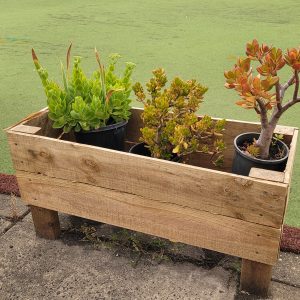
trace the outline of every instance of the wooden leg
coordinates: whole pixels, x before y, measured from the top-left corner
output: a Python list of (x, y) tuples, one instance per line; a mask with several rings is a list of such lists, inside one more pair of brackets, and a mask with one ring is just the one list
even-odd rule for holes
[(30, 206), (31, 210), (32, 217), (36, 233), (36, 235), (42, 238), (49, 239), (53, 240), (58, 238), (60, 234), (60, 225), (58, 215), (59, 214), (55, 211), (49, 210), (47, 209), (34, 206)]
[(242, 259), (242, 263), (240, 283), (241, 290), (243, 290), (249, 293), (264, 297), (268, 295), (271, 280), (272, 272), (272, 266), (265, 264), (245, 259)]

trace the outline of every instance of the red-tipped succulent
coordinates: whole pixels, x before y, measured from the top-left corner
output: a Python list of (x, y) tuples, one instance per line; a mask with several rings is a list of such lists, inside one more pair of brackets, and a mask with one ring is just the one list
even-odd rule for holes
[(296, 49), (297, 48), (291, 48), (293, 49), (288, 49), (287, 52), (284, 57), (285, 62), (295, 70), (299, 71), (300, 69), (300, 48)]
[[(260, 157), (266, 160), (269, 156), (269, 151), (274, 131), (280, 117), (287, 109), (300, 101), (298, 94), (299, 88), (300, 54), (300, 47), (288, 49), (285, 53), (279, 48), (262, 44), (260, 45), (255, 38), (253, 41), (246, 44), (246, 57), (238, 59), (232, 70), (224, 72), (226, 80), (225, 87), (229, 89), (234, 89), (239, 94), (240, 98), (235, 104), (247, 109), (254, 109), (260, 116), (262, 127), (260, 137), (254, 144), (259, 148)], [(280, 84), (280, 79), (277, 74), (285, 66), (289, 66), (293, 74), (285, 84)], [(284, 102), (284, 95), (286, 90), (293, 85), (294, 91), (293, 98)], [(255, 76), (251, 64), (255, 62), (258, 63), (256, 70), (258, 74)], [(273, 110), (269, 117), (268, 113), (269, 110)]]

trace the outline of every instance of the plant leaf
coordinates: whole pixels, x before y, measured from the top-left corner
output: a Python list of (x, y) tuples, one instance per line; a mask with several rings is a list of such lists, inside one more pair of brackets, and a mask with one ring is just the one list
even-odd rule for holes
[(69, 47), (67, 51), (67, 59), (66, 57), (67, 63), (67, 73), (69, 77), (69, 71), (70, 59), (72, 44), (72, 42), (71, 42)]

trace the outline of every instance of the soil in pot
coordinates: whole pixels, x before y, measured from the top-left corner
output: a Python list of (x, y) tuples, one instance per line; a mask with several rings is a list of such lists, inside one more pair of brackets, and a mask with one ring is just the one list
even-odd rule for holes
[(270, 159), (266, 160), (251, 156), (245, 150), (245, 145), (253, 143), (253, 140), (259, 138), (259, 133), (254, 133), (245, 133), (241, 134), (235, 138), (234, 143), (235, 153), (232, 166), (232, 172), (241, 175), (248, 176), (252, 167), (265, 169), (277, 171), (284, 171), (289, 152), (288, 146), (283, 142), (279, 140), (274, 139), (274, 143), (270, 150)]
[(122, 151), (124, 151), (125, 131), (128, 121), (124, 121), (108, 125), (95, 130), (75, 132), (75, 137), (77, 142), (80, 143), (107, 148)]
[[(151, 157), (151, 153), (149, 149), (147, 148), (145, 143), (139, 143), (135, 145), (128, 151), (131, 153), (140, 155), (145, 156)], [(176, 162), (181, 162), (182, 160), (181, 158), (174, 154), (173, 153), (171, 160), (171, 161)]]

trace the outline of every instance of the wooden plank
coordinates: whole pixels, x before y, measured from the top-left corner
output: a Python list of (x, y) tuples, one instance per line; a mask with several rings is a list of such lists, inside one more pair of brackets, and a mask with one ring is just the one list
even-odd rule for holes
[(296, 152), (297, 149), (296, 149), (298, 137), (299, 130), (297, 129), (295, 129), (293, 138), (290, 144), (290, 150), (288, 159), (286, 167), (285, 172), (284, 182), (288, 184), (288, 188), (286, 200), (284, 215), (284, 217), (288, 206), (290, 192), (291, 186), (292, 177), (293, 167), (295, 162)]
[(257, 262), (245, 259), (243, 259), (242, 262), (240, 285), (241, 290), (245, 291), (251, 294), (255, 294), (255, 295), (264, 297), (268, 296), (269, 288), (271, 280), (272, 272), (272, 266), (267, 264)]
[(276, 171), (268, 170), (257, 168), (251, 168), (249, 175), (249, 177), (266, 180), (277, 182), (284, 182), (284, 172), (280, 172)]
[(12, 131), (21, 132), (23, 133), (34, 134), (38, 133), (41, 129), (41, 127), (31, 126), (20, 124), (10, 129)]
[(39, 117), (39, 116), (47, 114), (47, 108), (45, 108), (37, 112), (31, 114), (26, 117), (15, 124), (4, 129), (6, 131), (8, 131), (14, 127), (15, 127), (20, 124), (31, 125), (29, 124), (28, 124), (31, 120)]
[(34, 115), (25, 122), (24, 125), (35, 126), (37, 127), (41, 127), (41, 129), (38, 133), (38, 135), (56, 138), (59, 137), (62, 132), (62, 129), (57, 129), (52, 127), (53, 121), (51, 121), (48, 117), (48, 109), (44, 108), (38, 114)]
[(293, 138), (290, 144), (290, 148), (289, 155), (285, 171), (285, 175), (284, 182), (290, 184), (291, 182), (293, 167), (295, 160), (296, 152), (296, 148), (298, 137), (299, 130), (297, 129), (295, 129)]
[(139, 142), (139, 138), (141, 137), (140, 127), (141, 129), (143, 127), (143, 123), (141, 117), (141, 115), (143, 111), (143, 109), (139, 108), (133, 108), (131, 111), (131, 116), (126, 127), (126, 140), (133, 142)]
[(23, 200), (29, 204), (78, 216), (154, 235), (176, 241), (198, 246), (236, 256), (269, 264), (275, 264), (277, 260), (280, 230), (273, 228), (213, 214), (165, 201), (158, 202), (149, 198), (151, 194), (146, 197), (119, 191), (116, 186), (112, 189), (103, 188), (87, 184), (49, 177), (44, 175), (18, 171), (17, 176)]
[(53, 240), (59, 238), (60, 232), (60, 225), (57, 211), (49, 210), (44, 208), (31, 205), (30, 208), (33, 221), (37, 237), (38, 236), (46, 239), (50, 239)]
[(274, 133), (292, 137), (294, 135), (294, 131), (298, 128), (295, 127), (279, 125), (277, 125), (274, 131)]
[[(224, 152), (224, 165), (221, 167), (216, 167), (210, 160), (209, 155), (201, 153), (195, 153), (187, 157), (187, 163), (191, 165), (207, 168), (215, 170), (220, 170), (226, 172), (231, 173), (232, 166), (232, 162), (234, 154), (233, 139), (239, 134), (246, 131), (259, 131), (259, 123), (251, 122), (244, 122), (233, 120), (227, 120), (226, 129), (224, 135), (224, 140), (227, 146)], [(132, 143), (132, 144), (136, 143), (140, 141), (141, 134), (140, 129), (143, 125), (141, 118), (142, 108), (133, 108), (131, 111), (132, 115), (128, 122), (126, 129), (126, 139), (128, 144)], [(41, 124), (46, 121), (46, 116), (40, 116), (36, 119), (30, 121), (30, 124)], [(63, 140), (71, 141), (75, 141), (74, 135), (70, 132), (62, 137)], [(49, 128), (45, 130), (40, 135), (57, 137), (60, 135), (51, 133)], [(291, 128), (282, 126), (277, 128), (279, 132), (292, 133), (287, 129)], [(289, 141), (289, 136), (287, 136), (287, 142)], [(126, 147), (126, 150), (129, 150), (129, 147)], [(215, 120), (220, 119), (218, 118), (214, 118)]]
[[(245, 132), (260, 132), (260, 123), (256, 122), (247, 122), (227, 119), (224, 135), (224, 140), (227, 146), (226, 150), (224, 152), (224, 165), (220, 168), (214, 166), (209, 160), (208, 156), (200, 153), (196, 153), (189, 157), (188, 162), (190, 164), (196, 166), (225, 171), (231, 173), (233, 156), (234, 154), (233, 139), (239, 134)], [(58, 138), (61, 134), (61, 129), (52, 129), (52, 121), (47, 118), (48, 109), (46, 108), (37, 113), (32, 115), (24, 120), (28, 119), (25, 124), (42, 127), (42, 130), (37, 134), (44, 136)], [(129, 120), (126, 130), (126, 140), (130, 142), (138, 142), (141, 135), (140, 129), (143, 125), (141, 118), (142, 108), (133, 107), (131, 111), (131, 117)], [(284, 141), (289, 145), (293, 133), (294, 127), (290, 127), (278, 125), (275, 130), (275, 132), (285, 134)], [(65, 137), (70, 141), (70, 134)], [(221, 118), (213, 118), (217, 120)], [(203, 116), (199, 116), (200, 119)]]
[(116, 189), (122, 192), (151, 198), (158, 202), (168, 202), (198, 210), (231, 217), (259, 224), (280, 228), (283, 220), (283, 215), (287, 190), (287, 184), (270, 182), (182, 164), (135, 155), (107, 149), (42, 137), (10, 132), (9, 139), (15, 169), (37, 173), (42, 173), (48, 176), (95, 185), (109, 189)]

